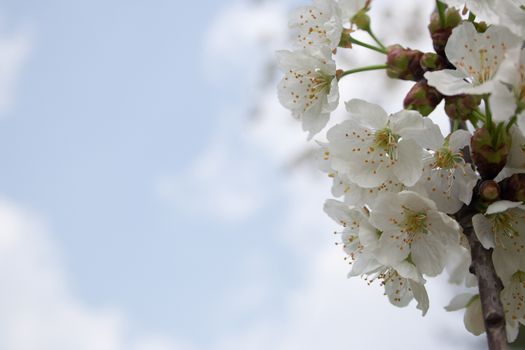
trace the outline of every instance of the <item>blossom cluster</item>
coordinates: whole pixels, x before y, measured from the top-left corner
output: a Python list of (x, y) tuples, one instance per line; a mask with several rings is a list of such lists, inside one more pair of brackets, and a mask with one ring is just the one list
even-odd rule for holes
[[(425, 281), (447, 271), (452, 282), (474, 289), (473, 293), (460, 294), (452, 300), (447, 310), (465, 309), (465, 326), (471, 333), (480, 334), (485, 331), (475, 276), (469, 272), (471, 254), (468, 241), (459, 218), (470, 212), (469, 221), (484, 248), (493, 250), (492, 257), (495, 270), (504, 286), (500, 296), (504, 308), (508, 340), (513, 341), (517, 336), (520, 324), (525, 324), (525, 12), (524, 0), (490, 0), (484, 1), (454, 0), (438, 1), (427, 25), (435, 52), (423, 52), (398, 45), (385, 46), (373, 33), (368, 12), (373, 4), (371, 0), (313, 0), (313, 4), (294, 10), (289, 23), (293, 34), (294, 50), (277, 52), (278, 63), (284, 75), (278, 86), (279, 101), (299, 119), (310, 140), (326, 128), (332, 113), (340, 104), (338, 83), (344, 77), (367, 70), (384, 69), (390, 78), (413, 81), (414, 85), (407, 94), (400, 111), (390, 114), (378, 105), (357, 99), (345, 100), (346, 119), (326, 130), (326, 140), (319, 141), (319, 167), (333, 180), (332, 195), (339, 199), (327, 199), (324, 211), (341, 226), (342, 245), (352, 264), (349, 276), (365, 276), (368, 281), (380, 281), (390, 302), (397, 306), (407, 306), (413, 298), (424, 315), (430, 306)], [(357, 44), (385, 54), (385, 63), (345, 71), (337, 61), (338, 51), (350, 49)], [(433, 119), (433, 112), (441, 102), (450, 121), (450, 132), (445, 136)], [(357, 30), (368, 33), (372, 43), (365, 43), (353, 37)]]

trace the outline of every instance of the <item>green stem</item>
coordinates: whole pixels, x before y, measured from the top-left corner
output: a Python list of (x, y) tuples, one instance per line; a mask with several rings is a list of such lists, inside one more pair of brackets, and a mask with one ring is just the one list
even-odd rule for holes
[(339, 79), (343, 78), (342, 77), (356, 73), (368, 71), (384, 69), (388, 68), (388, 66), (384, 64), (380, 64), (382, 65), (376, 65), (366, 66), (358, 68), (345, 71), (340, 75), (339, 74)]
[(469, 14), (468, 21), (473, 22), (475, 21), (476, 15), (473, 13), (469, 11)]
[(377, 47), (366, 43), (351, 37), (350, 39), (351, 43), (367, 48), (384, 54), (387, 54), (387, 50), (386, 49)]
[(494, 130), (494, 125), (492, 120), (492, 116), (489, 99), (488, 95), (485, 95), (483, 98), (485, 106), (485, 116), (486, 114), (485, 124), (489, 132), (492, 134)]
[(510, 120), (506, 127), (506, 131), (507, 133), (509, 132), (511, 127), (517, 122), (517, 114), (514, 114), (510, 119)]
[(445, 13), (446, 5), (440, 1), (438, 0), (436, 0), (436, 7), (438, 11), (440, 22), (441, 28), (445, 28), (446, 24), (446, 17)]
[(367, 32), (372, 38), (382, 49), (386, 50), (386, 48), (383, 44), (375, 35), (371, 29), (372, 28), (368, 28)]
[(502, 122), (500, 122), (495, 129), (495, 131), (492, 139), (493, 143), (493, 147), (497, 149), (499, 148), (501, 142), (504, 138), (504, 137), (503, 133), (506, 132), (504, 123)]
[(485, 125), (486, 121), (486, 116), (477, 110), (474, 110), (472, 113), (473, 117), (474, 115), (477, 123), (477, 120), (481, 120)]
[(453, 123), (452, 133), (453, 132), (454, 132), (458, 130), (460, 126), (461, 121), (459, 119), (455, 119)]

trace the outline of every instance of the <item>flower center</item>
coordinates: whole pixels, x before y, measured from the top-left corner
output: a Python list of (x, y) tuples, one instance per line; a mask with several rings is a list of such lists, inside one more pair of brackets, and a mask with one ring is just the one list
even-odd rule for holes
[(320, 94), (318, 93), (324, 92), (329, 93), (331, 85), (331, 82), (334, 77), (321, 71), (322, 70), (316, 70), (315, 75), (310, 78), (311, 83), (309, 87), (309, 92), (312, 94)]
[(308, 110), (311, 106), (318, 102), (319, 98), (319, 95), (326, 94), (327, 96), (330, 92), (331, 86), (331, 81), (335, 77), (325, 73), (318, 69), (316, 69), (314, 73), (311, 71), (305, 72), (309, 79), (307, 87), (306, 103), (305, 104), (304, 111)]
[(487, 49), (481, 48), (479, 50), (480, 64), (480, 68), (477, 72), (473, 70), (472, 71), (477, 84), (481, 84), (491, 79), (494, 73), (491, 64), (492, 62), (489, 63), (487, 58), (488, 54)]
[(451, 169), (454, 168), (455, 164), (459, 163), (463, 160), (461, 153), (453, 153), (450, 149), (446, 148), (442, 148), (435, 152), (434, 159), (434, 163), (433, 168)]
[(399, 136), (393, 133), (389, 127), (385, 128), (377, 131), (374, 136), (374, 144), (379, 148), (383, 149), (391, 160), (394, 160), (397, 158), (396, 150), (398, 139), (399, 141)]
[(402, 207), (404, 212), (405, 220), (402, 225), (404, 231), (411, 234), (420, 233), (428, 233), (427, 217), (427, 213), (423, 211), (416, 211), (409, 208), (405, 206)]

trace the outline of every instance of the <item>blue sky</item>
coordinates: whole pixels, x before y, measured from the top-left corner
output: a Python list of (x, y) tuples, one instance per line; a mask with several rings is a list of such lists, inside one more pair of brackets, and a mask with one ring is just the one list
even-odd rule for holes
[[(348, 348), (328, 329), (336, 322), (345, 329), (349, 310), (361, 315), (356, 308), (370, 291), (365, 289), (339, 312), (337, 307), (361, 280), (348, 284), (341, 252), (333, 246), (332, 226), (321, 210), (324, 197), (328, 196), (327, 182), (309, 166), (288, 172), (285, 165), (300, 153), (306, 143), (300, 128), (276, 103), (273, 86), (257, 88), (265, 76), (261, 68), (273, 57), (274, 45), (285, 45), (285, 14), (290, 5), (275, 3), (254, 5), (246, 1), (202, 1), (197, 3), (174, 1), (7, 1), (0, 5), (0, 33), (7, 38), (17, 36), (30, 47), (13, 87), (14, 95), (11, 107), (3, 111), (0, 123), (1, 194), (7, 201), (24, 212), (14, 222), (37, 216), (54, 253), (42, 253), (29, 237), (27, 243), (38, 261), (56, 260), (68, 295), (91, 316), (109, 308), (125, 320), (125, 344), (111, 349), (136, 349), (128, 344), (145, 334), (159, 334), (182, 346), (137, 346), (139, 350), (242, 349), (255, 342), (263, 348), (301, 349), (332, 345), (331, 350)], [(389, 305), (378, 289), (373, 289), (381, 305), (371, 308), (405, 320), (420, 318), (415, 308), (398, 310)], [(447, 322), (458, 317), (438, 316), (439, 324)], [(261, 108), (258, 116), (249, 115), (255, 104)], [(61, 345), (49, 343), (48, 348), (59, 349)]]
[[(226, 311), (218, 301), (248, 272), (243, 266), (253, 252), (267, 251), (276, 265), (284, 250), (272, 244), (270, 235), (276, 223), (265, 219), (268, 215), (279, 218), (278, 203), (263, 209), (249, 222), (223, 224), (213, 219), (184, 215), (158, 198), (154, 187), (159, 175), (177, 173), (183, 169), (206, 147), (218, 123), (217, 112), (242, 99), (242, 92), (249, 82), (236, 80), (224, 81), (220, 88), (206, 78), (202, 68), (204, 37), (215, 14), (229, 4), (210, 1), (195, 6), (181, 5), (173, 1), (140, 1), (26, 2), (12, 1), (1, 5), (9, 27), (27, 31), (33, 46), (20, 78), (15, 107), (2, 120), (0, 154), (4, 164), (0, 185), (6, 195), (44, 215), (56, 237), (68, 267), (68, 276), (77, 293), (89, 304), (95, 306), (112, 305), (123, 308), (137, 326), (170, 332), (175, 330), (198, 339), (203, 327), (211, 334), (238, 319), (217, 320)], [(281, 273), (272, 277), (272, 284), (294, 279), (281, 267)], [(235, 112), (238, 122), (250, 105), (242, 102)], [(229, 75), (238, 76), (241, 72), (231, 71)]]

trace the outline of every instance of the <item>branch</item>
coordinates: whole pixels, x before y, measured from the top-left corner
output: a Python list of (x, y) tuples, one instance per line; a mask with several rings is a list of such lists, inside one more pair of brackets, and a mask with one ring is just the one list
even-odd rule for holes
[(470, 207), (465, 206), (456, 214), (456, 218), (462, 227), (464, 233), (468, 239), (471, 251), (472, 260), (470, 271), (475, 274), (478, 280), (479, 291), (482, 310), (489, 348), (491, 350), (503, 350), (507, 349), (507, 342), (505, 324), (505, 316), (502, 304), (500, 298), (500, 294), (503, 286), (499, 278), (496, 273), (492, 260), (492, 249), (488, 250), (484, 249), (477, 237), (474, 231), (472, 223), (472, 218), (476, 211)]
[[(488, 250), (484, 249), (475, 234), (472, 222), (472, 218), (477, 212), (473, 206), (475, 200), (474, 195), (469, 206), (464, 205), (459, 212), (455, 214), (455, 218), (461, 226), (468, 240), (471, 252), (471, 261), (470, 272), (476, 275), (477, 279), (482, 310), (489, 348), (491, 350), (507, 350), (507, 341), (505, 325), (505, 316), (500, 297), (503, 286), (501, 281), (497, 275), (492, 260), (492, 249)], [(472, 163), (468, 146), (463, 152), (466, 163)], [(466, 123), (461, 123), (458, 128), (466, 130)], [(450, 119), (451, 127), (452, 128), (453, 123)]]

